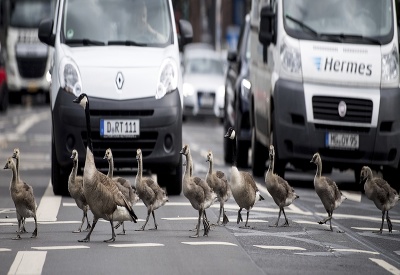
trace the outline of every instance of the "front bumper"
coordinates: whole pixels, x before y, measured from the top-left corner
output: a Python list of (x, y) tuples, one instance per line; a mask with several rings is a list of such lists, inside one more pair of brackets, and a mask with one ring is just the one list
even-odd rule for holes
[[(136, 150), (140, 148), (143, 153), (144, 168), (155, 171), (164, 171), (170, 169), (175, 169), (180, 162), (180, 151), (182, 147), (182, 109), (178, 90), (175, 91), (158, 100), (153, 97), (131, 100), (108, 100), (90, 97), (91, 130), (95, 160), (97, 168), (108, 168), (108, 162), (103, 159), (107, 148), (111, 148), (113, 153), (115, 168), (120, 169), (126, 168), (131, 169), (137, 169)], [(74, 148), (79, 151), (79, 166), (84, 166), (87, 134), (84, 109), (77, 104), (72, 102), (75, 96), (67, 93), (60, 89), (58, 93), (52, 114), (53, 124), (53, 137), (55, 144), (57, 160), (61, 166), (71, 165), (71, 153)], [(101, 138), (100, 133), (100, 119), (140, 119), (140, 136), (136, 138)]]
[[(298, 83), (286, 80), (278, 80), (276, 84), (274, 92), (275, 120), (276, 141), (278, 154), (280, 159), (290, 162), (295, 165), (303, 166), (307, 166), (314, 153), (319, 152), (324, 162), (341, 169), (355, 168), (363, 165), (378, 166), (389, 166), (395, 168), (399, 166), (400, 152), (400, 116), (396, 110), (400, 104), (400, 89), (396, 88), (380, 90), (379, 97), (379, 106), (377, 127), (342, 126), (337, 123), (315, 123), (307, 121), (307, 114), (304, 87), (302, 83)], [(359, 135), (359, 148), (355, 150), (336, 149), (328, 148), (325, 143), (326, 135), (329, 132), (353, 133)], [(329, 97), (335, 97), (334, 93)]]

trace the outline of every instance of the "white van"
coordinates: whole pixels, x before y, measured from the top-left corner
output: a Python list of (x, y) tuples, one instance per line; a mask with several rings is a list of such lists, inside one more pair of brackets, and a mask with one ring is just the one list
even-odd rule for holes
[(173, 10), (171, 1), (161, 0), (57, 0), (55, 18), (42, 21), (39, 30), (39, 37), (42, 42), (54, 47), (54, 63), (52, 67), (51, 101), (52, 121), (52, 181), (54, 194), (67, 194), (67, 182), (72, 163), (70, 158), (73, 148), (78, 150), (80, 168), (85, 164), (86, 128), (84, 113), (72, 100), (84, 91), (90, 98), (90, 114), (92, 129), (92, 136), (96, 166), (100, 169), (109, 167), (103, 157), (107, 148), (111, 148), (113, 152), (115, 168), (129, 171), (137, 168), (136, 151), (139, 147), (143, 153), (144, 169), (149, 170), (157, 175), (159, 184), (166, 187), (169, 194), (177, 194), (181, 193), (182, 171), (182, 161), (179, 153), (182, 146), (182, 78), (180, 70), (179, 43), (184, 44), (192, 39), (192, 28), (189, 22), (183, 20), (179, 22), (181, 37), (177, 35)]
[(252, 120), (253, 129), (252, 146), (252, 158), (253, 174), (263, 175), (268, 154), (266, 149), (269, 144), (275, 144), (276, 156), (275, 169), (282, 177), (287, 163), (303, 169), (311, 167), (309, 163), (313, 154), (318, 151), (322, 157), (324, 171), (329, 171), (334, 167), (341, 169), (354, 169), (357, 180), (361, 166), (366, 165), (382, 170), (384, 177), (390, 180), (397, 180), (400, 157), (400, 116), (398, 110), (400, 105), (398, 19), (396, 12), (397, 0), (332, 0), (328, 1), (312, 0), (253, 0), (251, 14), (251, 48)]

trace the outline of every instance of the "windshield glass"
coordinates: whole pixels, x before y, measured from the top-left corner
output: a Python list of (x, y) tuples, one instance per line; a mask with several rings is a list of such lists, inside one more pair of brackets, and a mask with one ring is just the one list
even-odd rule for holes
[(223, 75), (224, 73), (224, 66), (222, 60), (207, 58), (191, 58), (187, 60), (186, 68), (186, 72), (188, 73), (195, 74), (212, 74)]
[(22, 0), (18, 1), (14, 1), (11, 6), (10, 21), (10, 26), (14, 27), (25, 28), (38, 28), (41, 20), (53, 14), (54, 7), (52, 6), (54, 5), (51, 0)]
[[(297, 38), (323, 39), (319, 34), (330, 35), (339, 35), (343, 37), (349, 36), (368, 37), (377, 39), (382, 43), (387, 43), (392, 39), (393, 33), (393, 19), (392, 0), (327, 0), (323, 1), (319, 0), (284, 0), (283, 11), (285, 28), (289, 34)], [(365, 40), (367, 44), (373, 40)]]
[(91, 0), (67, 0), (65, 5), (63, 20), (63, 29), (64, 43), (75, 46), (90, 45), (135, 45), (139, 46), (156, 45), (162, 46), (172, 42), (171, 38), (172, 28), (168, 2), (164, 0)]

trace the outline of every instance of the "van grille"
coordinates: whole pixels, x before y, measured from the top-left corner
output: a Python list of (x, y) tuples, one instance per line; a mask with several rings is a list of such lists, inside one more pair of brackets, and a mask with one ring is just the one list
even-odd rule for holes
[[(334, 97), (314, 96), (312, 99), (314, 119), (326, 120), (335, 121), (341, 121), (363, 123), (371, 123), (372, 117), (373, 108), (373, 104), (371, 100), (351, 98)], [(340, 117), (338, 111), (338, 106), (340, 101), (344, 101), (346, 103), (347, 107), (346, 115), (344, 117)]]
[(47, 57), (36, 57), (38, 58), (30, 57), (17, 57), (17, 61), (19, 73), (20, 73), (21, 77), (26, 78), (40, 78), (44, 76), (46, 67), (47, 59)]
[(114, 117), (112, 116), (121, 117), (135, 117), (139, 116), (142, 117), (147, 116), (151, 116), (154, 114), (154, 110), (90, 110), (90, 116), (93, 117), (97, 116), (100, 117)]

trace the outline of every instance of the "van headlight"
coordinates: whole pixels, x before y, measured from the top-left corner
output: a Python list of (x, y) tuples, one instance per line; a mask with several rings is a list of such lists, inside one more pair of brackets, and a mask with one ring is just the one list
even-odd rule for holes
[(171, 92), (177, 89), (178, 79), (178, 71), (176, 62), (172, 59), (168, 58), (163, 61), (163, 62), (160, 68), (160, 72), (159, 74), (157, 88), (155, 98), (159, 99), (163, 98), (166, 94)]
[(75, 96), (79, 96), (82, 92), (82, 83), (80, 75), (78, 68), (76, 64), (72, 59), (68, 57), (64, 57), (60, 63), (59, 74), (60, 87), (64, 89), (67, 92), (74, 94)]
[(300, 53), (299, 49), (293, 48), (295, 47), (290, 46), (284, 42), (281, 47), (280, 50), (280, 56), (282, 67), (285, 71), (287, 74), (292, 76), (297, 77), (301, 76), (302, 72), (301, 56)]
[(398, 58), (399, 58), (396, 45), (395, 47), (394, 45), (392, 49), (389, 54), (383, 54), (382, 57), (382, 69), (381, 73), (382, 79), (382, 86), (391, 86), (395, 87), (396, 86), (398, 82), (399, 72), (399, 63)]
[(193, 96), (195, 92), (195, 89), (193, 85), (189, 83), (185, 83), (187, 82), (183, 83), (183, 95), (184, 97)]

